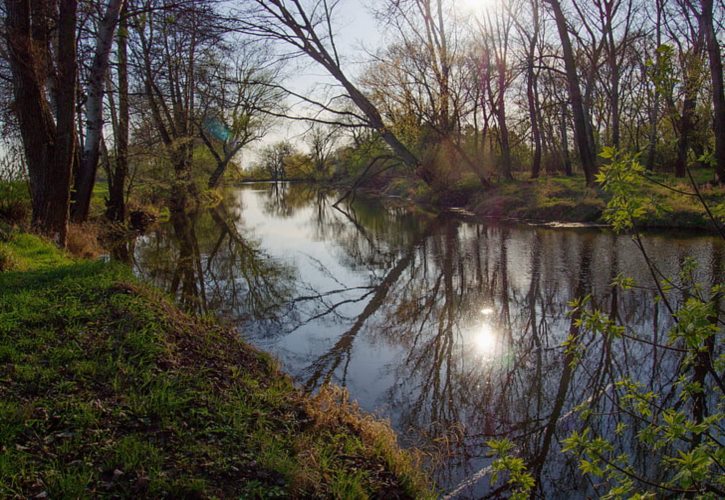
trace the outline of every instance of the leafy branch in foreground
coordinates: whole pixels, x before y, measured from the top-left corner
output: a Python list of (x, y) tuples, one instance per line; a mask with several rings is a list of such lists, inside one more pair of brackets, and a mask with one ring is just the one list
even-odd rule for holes
[(524, 500), (528, 498), (531, 491), (535, 485), (534, 477), (527, 470), (526, 463), (522, 458), (518, 457), (513, 454), (515, 446), (510, 440), (504, 439), (499, 440), (491, 440), (486, 443), (491, 450), (491, 455), (496, 457), (492, 464), (491, 482), (496, 483), (501, 473), (507, 473), (508, 477), (507, 486), (510, 487), (510, 498), (514, 500)]
[[(562, 452), (575, 456), (582, 474), (589, 479), (595, 493), (603, 498), (653, 498), (665, 495), (698, 498), (725, 498), (725, 393), (722, 374), (725, 370), (725, 354), (722, 349), (723, 323), (720, 318), (720, 306), (725, 285), (717, 283), (708, 286), (697, 281), (697, 263), (691, 258), (684, 259), (678, 276), (671, 277), (661, 271), (648, 255), (636, 226), (657, 209), (657, 199), (647, 196), (645, 171), (635, 156), (624, 155), (609, 147), (600, 155), (610, 163), (602, 168), (596, 179), (611, 197), (604, 216), (617, 233), (628, 232), (642, 255), (652, 278), (658, 300), (666, 306), (667, 323), (665, 336), (656, 333), (650, 338), (641, 332), (631, 332), (618, 316), (595, 309), (589, 295), (568, 303), (578, 333), (563, 343), (564, 351), (573, 371), (586, 357), (588, 344), (576, 340), (586, 334), (606, 339), (609, 349), (635, 350), (648, 357), (659, 351), (657, 362), (671, 372), (665, 381), (655, 383), (648, 372), (619, 366), (605, 375), (612, 381), (596, 398), (588, 398), (573, 409), (580, 422), (572, 426), (561, 443)], [(510, 476), (507, 484), (515, 498), (527, 498), (536, 485), (523, 459), (513, 456), (514, 446), (509, 440), (488, 442), (494, 456), (492, 480), (504, 471)], [(618, 275), (611, 286), (622, 291), (645, 288), (629, 277)], [(712, 274), (716, 280), (720, 273), (716, 268)], [(704, 198), (698, 197), (705, 210)]]
[[(667, 306), (671, 322), (665, 345), (659, 345), (647, 339), (626, 334), (626, 326), (616, 326), (616, 318), (609, 318), (601, 312), (581, 310), (581, 328), (616, 341), (625, 336), (627, 340), (668, 350), (674, 356), (672, 381), (659, 387), (648, 386), (636, 377), (622, 376), (605, 402), (619, 416), (614, 432), (598, 432), (589, 418), (593, 410), (585, 405), (578, 409), (584, 425), (581, 430), (572, 432), (563, 442), (563, 451), (577, 455), (581, 472), (594, 480), (604, 498), (649, 498), (663, 494), (686, 495), (701, 498), (725, 497), (725, 448), (722, 441), (725, 404), (721, 374), (725, 365), (721, 344), (723, 330), (719, 318), (719, 306), (723, 288), (721, 283), (708, 288), (696, 281), (694, 263), (690, 258), (685, 262), (677, 282), (666, 277), (649, 258), (636, 230), (637, 222), (657, 207), (640, 192), (644, 169), (634, 156), (623, 155), (612, 149), (605, 149), (601, 156), (611, 161), (602, 168), (597, 180), (611, 198), (604, 216), (616, 232), (631, 231), (656, 283), (659, 297)], [(613, 285), (626, 290), (635, 286), (634, 280), (619, 276)], [(635, 448), (648, 454), (648, 464), (636, 463)]]

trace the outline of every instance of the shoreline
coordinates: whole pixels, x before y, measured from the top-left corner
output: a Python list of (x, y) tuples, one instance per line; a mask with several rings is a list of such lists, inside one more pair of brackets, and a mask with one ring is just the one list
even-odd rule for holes
[[(542, 227), (569, 229), (608, 229), (612, 227), (602, 220), (607, 200), (601, 191), (584, 187), (583, 180), (563, 177), (551, 177), (542, 179), (511, 181), (486, 191), (476, 188), (466, 187), (454, 193), (454, 197), (459, 198), (460, 203), (442, 204), (430, 200), (432, 195), (420, 196), (415, 187), (404, 183), (391, 186), (358, 188), (358, 192), (364, 196), (381, 199), (398, 206), (411, 206), (428, 212), (445, 213), (475, 222), (498, 221)], [(661, 189), (653, 189), (641, 194), (651, 199), (652, 207), (636, 227), (647, 232), (676, 231), (705, 234), (717, 234), (717, 230), (697, 201), (683, 197), (668, 200)], [(704, 198), (711, 207), (725, 202), (725, 188), (713, 188)], [(719, 224), (725, 223), (725, 217), (720, 217)], [(331, 187), (341, 188), (339, 184)]]

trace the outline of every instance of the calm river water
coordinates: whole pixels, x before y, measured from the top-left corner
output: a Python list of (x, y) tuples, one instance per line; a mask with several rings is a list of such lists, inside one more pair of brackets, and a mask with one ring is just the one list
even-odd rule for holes
[[(628, 376), (654, 391), (665, 392), (671, 387), (679, 358), (673, 352), (651, 345), (665, 342), (671, 321), (663, 304), (656, 299), (651, 272), (631, 238), (598, 229), (555, 229), (438, 217), (403, 209), (386, 209), (379, 201), (360, 199), (335, 209), (336, 196), (306, 185), (255, 184), (232, 190), (222, 205), (190, 215), (174, 214), (171, 222), (140, 238), (135, 244), (134, 265), (140, 277), (175, 294), (185, 308), (215, 314), (235, 323), (248, 341), (274, 354), (305, 390), (313, 390), (329, 380), (345, 387), (362, 408), (390, 420), (404, 446), (417, 446), (431, 454), (429, 466), (441, 490), (463, 499), (495, 493), (498, 484), (490, 485), (486, 440), (508, 436), (536, 475), (540, 497), (581, 497), (594, 494), (596, 485), (578, 477), (576, 460), (560, 451), (559, 441), (582, 424), (573, 408), (583, 402), (592, 409), (594, 426), (607, 436), (627, 417), (611, 410), (617, 395), (616, 381)], [(644, 246), (660, 272), (675, 279), (690, 258), (698, 262), (695, 278), (707, 284), (723, 277), (725, 245), (715, 237), (660, 233), (644, 237)], [(568, 370), (562, 345), (575, 327), (569, 314), (569, 301), (591, 295), (590, 307), (599, 308), (627, 327), (628, 335), (645, 338), (650, 344), (581, 332), (583, 352), (581, 362)], [(635, 426), (615, 437), (646, 471), (649, 453), (633, 445)], [(619, 273), (634, 278), (638, 286), (625, 292), (609, 286)], [(674, 290), (672, 301), (683, 300)]]

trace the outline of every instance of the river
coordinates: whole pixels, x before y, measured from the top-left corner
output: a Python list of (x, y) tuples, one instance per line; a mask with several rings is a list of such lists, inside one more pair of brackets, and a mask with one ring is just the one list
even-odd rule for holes
[[(582, 424), (574, 408), (582, 403), (593, 410), (589, 422), (628, 451), (640, 468), (647, 469), (648, 451), (637, 446), (633, 436), (637, 429), (616, 407), (618, 380), (628, 378), (659, 394), (671, 389), (680, 354), (664, 348), (672, 321), (664, 304), (656, 299), (652, 272), (673, 278), (675, 287), (694, 261), (693, 278), (708, 285), (723, 277), (725, 246), (721, 239), (706, 235), (659, 233), (645, 235), (643, 245), (656, 269), (652, 270), (630, 236), (618, 236), (605, 229), (564, 229), (436, 216), (408, 208), (386, 208), (380, 200), (361, 198), (333, 207), (337, 194), (301, 184), (253, 184), (231, 190), (222, 204), (190, 214), (178, 214), (134, 242), (133, 267), (141, 278), (175, 295), (183, 307), (199, 313), (213, 314), (234, 325), (249, 342), (275, 355), (302, 388), (312, 391), (328, 381), (344, 386), (363, 409), (390, 420), (403, 446), (416, 446), (428, 454), (427, 465), (441, 490), (460, 498), (479, 497), (497, 491), (490, 481), (487, 440), (509, 437), (536, 477), (540, 497), (569, 498), (596, 494), (595, 485), (579, 477), (576, 458), (561, 452), (559, 441)], [(627, 336), (614, 339), (577, 329), (570, 314), (572, 300), (592, 297), (586, 307), (599, 309), (626, 327)], [(563, 344), (575, 332), (581, 345), (577, 365), (566, 364)], [(619, 274), (633, 278), (637, 286), (627, 291), (609, 286)], [(673, 305), (684, 298), (676, 289), (670, 293)], [(616, 427), (624, 422), (630, 427), (625, 433)]]

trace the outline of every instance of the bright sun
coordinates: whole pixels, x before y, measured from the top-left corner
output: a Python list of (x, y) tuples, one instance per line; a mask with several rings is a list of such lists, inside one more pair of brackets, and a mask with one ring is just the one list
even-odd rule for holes
[(480, 12), (494, 5), (497, 0), (457, 0), (457, 1), (461, 7), (461, 10), (467, 13), (473, 13)]

